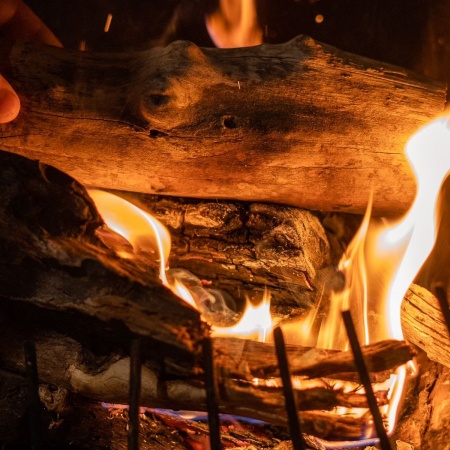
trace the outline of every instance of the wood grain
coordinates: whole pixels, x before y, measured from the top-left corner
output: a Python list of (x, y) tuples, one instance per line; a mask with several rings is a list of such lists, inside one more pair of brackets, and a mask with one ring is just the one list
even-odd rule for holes
[(282, 203), (311, 209), (363, 212), (373, 187), (375, 212), (395, 214), (408, 208), (414, 196), (415, 184), (403, 152), (408, 137), (442, 110), (445, 102), (444, 84), (426, 81), (403, 69), (344, 52), (301, 36), (285, 44), (236, 49), (201, 49), (188, 42), (176, 42), (167, 47), (129, 54), (93, 54), (17, 43), (3, 51), (4, 71), (21, 97), (22, 111), (17, 121), (0, 127), (0, 147), (54, 165), (73, 176), (86, 185), (133, 191), (215, 199), (232, 199)]

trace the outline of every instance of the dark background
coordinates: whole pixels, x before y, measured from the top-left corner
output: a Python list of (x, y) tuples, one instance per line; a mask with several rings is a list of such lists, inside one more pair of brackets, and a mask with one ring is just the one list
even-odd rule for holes
[[(257, 0), (258, 16), (260, 24), (265, 31), (264, 41), (271, 43), (284, 42), (300, 34), (307, 34), (318, 40), (348, 51), (398, 65), (444, 81), (450, 79), (450, 1), (443, 0)], [(79, 48), (83, 40), (87, 50), (108, 51), (140, 50), (157, 45), (165, 45), (177, 39), (187, 39), (201, 46), (213, 46), (204, 26), (204, 15), (218, 6), (216, 0), (25, 0), (29, 5), (57, 35), (66, 47)], [(113, 15), (109, 33), (103, 31), (108, 13)], [(324, 19), (322, 23), (316, 23), (315, 17), (320, 13)]]

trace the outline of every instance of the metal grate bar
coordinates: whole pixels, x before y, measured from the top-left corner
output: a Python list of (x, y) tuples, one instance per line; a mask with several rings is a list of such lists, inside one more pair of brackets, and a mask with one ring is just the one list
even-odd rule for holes
[(349, 310), (341, 312), (347, 332), (354, 358), (355, 364), (359, 374), (361, 382), (364, 387), (369, 407), (373, 417), (375, 426), (382, 450), (391, 450), (391, 446), (386, 432), (372, 387), (368, 370), (366, 365), (364, 359), (351, 315)]
[(31, 448), (33, 450), (40, 450), (43, 448), (42, 443), (42, 434), (41, 408), (39, 394), (39, 386), (37, 362), (35, 343), (32, 341), (25, 341), (23, 345), (24, 350), (25, 368), (25, 373), (27, 388), (27, 405), (29, 417), (29, 425)]
[(282, 382), (289, 425), (291, 438), (293, 447), (294, 450), (305, 450), (306, 446), (301, 431), (300, 423), (298, 415), (298, 407), (297, 402), (292, 385), (289, 364), (287, 358), (284, 337), (281, 328), (277, 327), (273, 331), (275, 346)]
[(205, 338), (202, 345), (203, 349), (204, 366), (206, 386), (207, 402), (208, 418), (209, 424), (210, 442), (211, 450), (221, 450), (222, 448), (220, 434), (220, 425), (218, 399), (218, 390), (216, 382), (214, 365), (213, 348), (211, 338)]
[(130, 371), (129, 394), (129, 419), (128, 442), (128, 450), (139, 450), (139, 429), (140, 425), (139, 418), (141, 383), (142, 346), (142, 339), (137, 337), (131, 341), (130, 358)]

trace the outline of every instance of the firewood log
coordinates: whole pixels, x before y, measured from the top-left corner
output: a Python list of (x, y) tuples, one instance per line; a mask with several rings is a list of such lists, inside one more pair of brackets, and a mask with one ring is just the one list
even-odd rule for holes
[[(47, 317), (45, 311), (27, 312), (27, 308), (21, 308), (16, 304), (9, 306), (7, 301), (0, 309), (0, 322), (3, 332), (0, 336), (0, 369), (18, 373), (25, 371), (21, 345), (26, 339), (35, 342), (38, 358), (39, 377), (41, 382), (64, 388), (94, 400), (112, 403), (127, 403), (129, 390), (129, 360), (126, 349), (117, 347), (117, 338), (111, 337), (116, 330), (100, 327), (91, 331), (91, 343), (86, 335), (78, 334), (86, 345), (69, 336), (77, 333), (76, 327), (85, 328), (84, 319), (78, 315), (78, 324), (66, 328), (63, 335), (57, 328), (63, 329), (71, 319), (58, 312), (59, 325), (55, 325), (54, 314)], [(272, 345), (226, 338), (221, 338), (213, 341), (216, 356), (215, 360), (220, 388), (220, 407), (222, 412), (252, 417), (286, 427), (287, 419), (281, 386), (271, 388), (261, 385), (255, 386), (248, 382), (244, 373), (241, 379), (237, 369), (245, 363), (251, 371), (253, 364), (257, 368), (269, 359), (275, 360), (275, 353)], [(142, 369), (142, 381), (141, 402), (143, 406), (206, 411), (206, 398), (201, 361), (189, 370), (186, 364), (177, 366), (168, 354), (160, 354), (150, 347), (150, 340), (144, 339), (145, 364)], [(311, 384), (296, 391), (300, 407), (300, 417), (304, 423), (304, 430), (323, 437), (334, 437), (338, 435), (353, 438), (361, 434), (362, 421), (330, 416), (320, 410), (332, 410), (334, 406), (367, 407), (365, 396), (353, 392), (347, 393), (340, 389), (334, 390), (323, 380), (317, 379)], [(415, 353), (411, 347), (407, 356), (398, 351), (397, 342), (386, 343), (392, 354), (390, 370), (410, 359)], [(317, 352), (315, 357), (309, 355), (309, 360), (316, 359), (316, 373), (327, 375), (328, 357), (321, 352)], [(298, 347), (289, 347), (289, 356), (298, 355), (309, 350)], [(376, 347), (369, 346), (365, 354), (373, 354), (373, 359), (382, 358)], [(380, 405), (387, 401), (386, 391), (378, 391), (377, 396)], [(101, 349), (95, 349), (95, 341), (102, 341)], [(336, 352), (332, 352), (331, 358), (336, 361)], [(236, 347), (241, 347), (241, 354), (237, 354)], [(395, 354), (399, 358), (392, 364)], [(342, 367), (347, 367), (344, 361)]]
[(402, 304), (401, 314), (403, 331), (406, 339), (413, 344), (425, 351), (427, 355), (430, 359), (450, 368), (450, 337), (438, 300), (427, 290), (417, 285), (413, 284), (407, 293)]
[(273, 311), (280, 315), (301, 313), (315, 302), (319, 292), (327, 292), (343, 280), (332, 267), (341, 256), (345, 238), (341, 236), (337, 238), (341, 244), (332, 249), (322, 217), (316, 213), (302, 209), (272, 204), (221, 201), (219, 202), (139, 194), (114, 191), (119, 195), (148, 211), (169, 229), (172, 240), (172, 250), (169, 262), (170, 267), (186, 269), (220, 289), (227, 292), (238, 301), (247, 298), (255, 304), (261, 301), (266, 289), (270, 294)]
[(106, 322), (119, 320), (129, 330), (155, 339), (182, 351), (194, 351), (198, 346), (198, 341), (207, 335), (207, 329), (198, 312), (179, 299), (160, 283), (155, 266), (149, 262), (141, 264), (119, 257), (102, 243), (95, 233), (102, 221), (85, 189), (73, 179), (56, 169), (6, 152), (1, 152), (0, 179), (0, 297), (31, 303), (42, 308), (57, 309), (61, 311), (76, 311), (96, 317)]
[(176, 42), (167, 47), (129, 54), (94, 54), (16, 43), (3, 43), (0, 53), (3, 72), (21, 96), (22, 112), (16, 121), (0, 127), (2, 148), (55, 165), (89, 186), (190, 197), (260, 201), (293, 205), (315, 210), (364, 212), (372, 188), (374, 212), (396, 214), (408, 207), (414, 196), (415, 184), (404, 155), (404, 145), (409, 136), (443, 110), (445, 102), (444, 84), (424, 80), (401, 68), (347, 53), (301, 36), (285, 44), (236, 49), (201, 49), (188, 42)]

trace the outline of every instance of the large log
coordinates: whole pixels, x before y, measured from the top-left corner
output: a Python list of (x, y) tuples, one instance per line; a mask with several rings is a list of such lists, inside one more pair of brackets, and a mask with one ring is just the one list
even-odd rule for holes
[(416, 186), (402, 150), (408, 137), (444, 108), (445, 90), (442, 84), (425, 81), (403, 69), (346, 53), (308, 38), (299, 37), (286, 44), (229, 50), (201, 49), (190, 43), (176, 42), (167, 47), (129, 54), (90, 54), (23, 44), (3, 45), (2, 69), (22, 97), (22, 112), (17, 121), (1, 126), (0, 138), (4, 149), (50, 163), (79, 179), (84, 184), (132, 191), (205, 198), (268, 201), (315, 209), (361, 212), (365, 209), (370, 191), (374, 188), (374, 211), (378, 213), (397, 213), (410, 205)]

